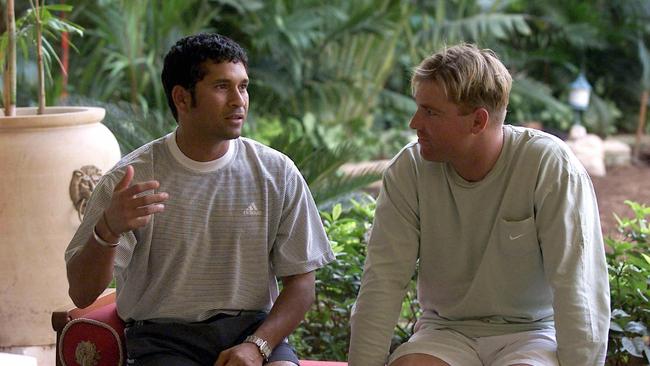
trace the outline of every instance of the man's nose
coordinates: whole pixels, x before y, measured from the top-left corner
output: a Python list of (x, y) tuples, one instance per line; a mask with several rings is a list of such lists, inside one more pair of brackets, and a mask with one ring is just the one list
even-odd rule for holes
[(243, 92), (238, 89), (236, 89), (231, 93), (230, 102), (232, 106), (240, 107), (245, 106), (247, 97), (245, 91)]
[(416, 130), (419, 128), (419, 124), (418, 117), (417, 119), (415, 113), (411, 118), (409, 123), (409, 127)]

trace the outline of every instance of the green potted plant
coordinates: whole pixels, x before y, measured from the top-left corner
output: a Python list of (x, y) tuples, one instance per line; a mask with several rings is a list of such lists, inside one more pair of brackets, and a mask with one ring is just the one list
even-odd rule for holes
[[(64, 33), (73, 33), (83, 35), (82, 28), (62, 18), (55, 16), (53, 12), (68, 12), (72, 10), (71, 6), (63, 4), (48, 5), (30, 0), (31, 7), (17, 22), (15, 19), (14, 0), (6, 0), (6, 31), (3, 35), (0, 48), (0, 55), (5, 54), (4, 71), (3, 96), (4, 116), (16, 116), (16, 64), (17, 44), (21, 45), (23, 50), (26, 51), (29, 43), (34, 47), (38, 77), (38, 114), (45, 114), (45, 70), (49, 76), (53, 59), (61, 63), (48, 38), (57, 38)], [(44, 37), (43, 33), (50, 37)]]
[[(3, 324), (0, 328), (0, 350), (15, 347), (54, 344), (55, 338), (48, 321), (52, 309), (68, 302), (63, 252), (79, 223), (84, 204), (101, 172), (109, 169), (121, 157), (115, 136), (101, 123), (105, 112), (102, 108), (82, 107), (45, 107), (44, 82), (53, 59), (58, 59), (50, 41), (58, 39), (63, 32), (81, 33), (81, 29), (55, 16), (54, 12), (68, 11), (72, 8), (64, 4), (46, 5), (44, 0), (30, 0), (32, 6), (14, 22), (14, 0), (6, 0), (7, 29), (0, 41), (0, 58), (4, 63), (3, 97), (5, 107), (0, 115), (0, 155), (3, 161), (0, 165), (0, 245), (3, 253), (0, 257), (0, 293), (3, 299), (0, 314)], [(15, 108), (16, 45), (21, 45), (25, 56), (30, 45), (34, 46), (39, 70), (39, 107)]]

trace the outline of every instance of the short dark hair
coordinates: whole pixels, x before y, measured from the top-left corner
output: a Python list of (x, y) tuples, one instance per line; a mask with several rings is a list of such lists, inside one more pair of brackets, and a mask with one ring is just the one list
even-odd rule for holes
[(185, 37), (177, 41), (171, 48), (165, 57), (161, 77), (168, 104), (175, 119), (178, 120), (178, 113), (172, 97), (172, 90), (177, 84), (190, 91), (194, 103), (196, 83), (203, 79), (207, 71), (203, 66), (207, 60), (216, 63), (226, 62), (242, 63), (247, 69), (248, 61), (246, 53), (241, 46), (229, 38), (215, 33), (201, 33)]

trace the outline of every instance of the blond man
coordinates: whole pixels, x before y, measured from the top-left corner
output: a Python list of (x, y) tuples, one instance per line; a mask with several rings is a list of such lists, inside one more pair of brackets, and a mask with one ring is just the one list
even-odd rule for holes
[[(361, 288), (353, 314), (349, 361), (351, 366), (408, 365), (496, 366), (515, 365), (546, 366), (591, 366), (604, 364), (609, 324), (609, 290), (603, 243), (595, 194), (588, 174), (563, 142), (543, 132), (504, 124), (512, 80), (510, 74), (492, 51), (463, 44), (447, 48), (425, 59), (413, 72), (412, 86), (417, 109), (410, 122), (410, 127), (417, 131), (418, 141), (407, 145), (393, 160), (385, 173), (370, 241)], [(415, 270), (418, 262), (418, 300), (423, 311), (413, 336), (389, 355), (390, 341), (407, 285)]]

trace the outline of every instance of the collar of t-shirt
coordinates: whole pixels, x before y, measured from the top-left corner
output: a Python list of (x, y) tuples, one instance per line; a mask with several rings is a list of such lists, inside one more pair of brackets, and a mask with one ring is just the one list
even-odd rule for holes
[(473, 188), (488, 184), (499, 176), (501, 172), (505, 167), (506, 163), (513, 140), (511, 126), (507, 125), (503, 125), (503, 146), (499, 156), (493, 167), (484, 178), (479, 181), (473, 182), (467, 181), (457, 173), (450, 163), (445, 163), (443, 166), (448, 176), (451, 178), (452, 182), (461, 187), (466, 188)]
[(202, 162), (193, 160), (185, 155), (178, 146), (176, 140), (176, 129), (175, 131), (166, 136), (165, 143), (174, 159), (185, 168), (197, 172), (203, 173), (216, 171), (224, 167), (230, 163), (235, 155), (236, 146), (228, 140), (228, 151), (221, 157), (212, 161)]

